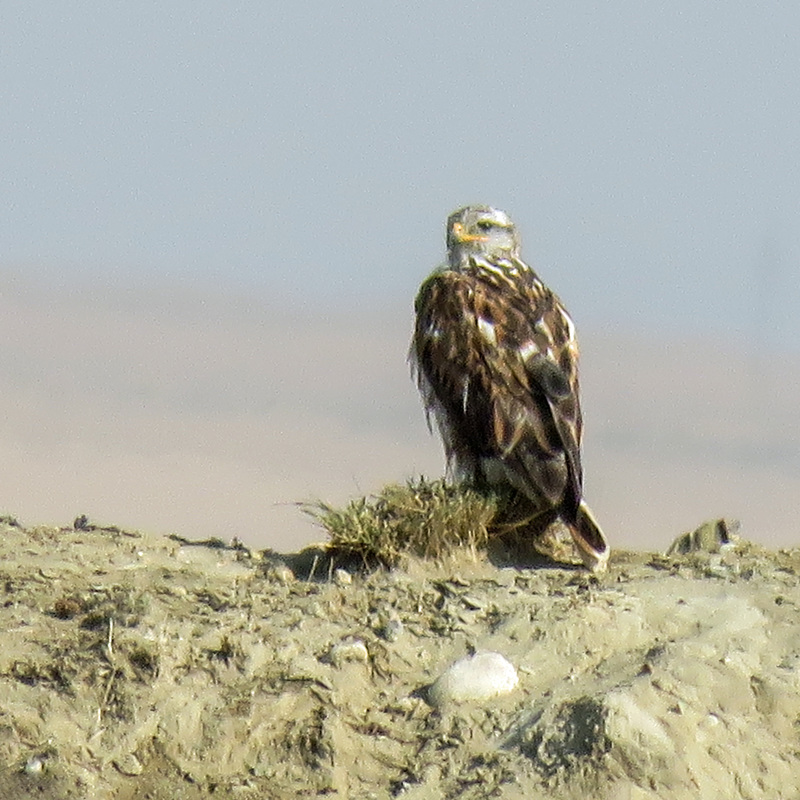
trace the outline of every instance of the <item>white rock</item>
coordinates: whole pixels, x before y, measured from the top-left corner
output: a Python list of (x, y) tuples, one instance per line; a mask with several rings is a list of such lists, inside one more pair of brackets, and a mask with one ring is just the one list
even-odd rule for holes
[(347, 571), (343, 569), (336, 569), (334, 573), (334, 581), (339, 587), (347, 586), (352, 584), (352, 575)]
[(340, 642), (334, 645), (329, 652), (329, 660), (334, 666), (339, 667), (348, 662), (359, 662), (366, 663), (369, 659), (369, 654), (366, 646), (363, 641), (356, 639), (348, 639)]
[(41, 773), (44, 769), (44, 760), (38, 756), (34, 756), (28, 759), (24, 767), (24, 770), (27, 774), (32, 775)]
[(516, 669), (504, 656), (495, 652), (483, 652), (460, 659), (450, 666), (434, 683), (429, 689), (428, 698), (433, 705), (438, 706), (451, 702), (476, 701), (486, 700), (496, 696), (510, 693), (518, 685), (518, 677)]

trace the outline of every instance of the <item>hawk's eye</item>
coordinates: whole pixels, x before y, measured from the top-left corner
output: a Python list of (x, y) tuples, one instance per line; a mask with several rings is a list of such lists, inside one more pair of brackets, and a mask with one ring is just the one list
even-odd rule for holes
[(495, 226), (494, 222), (487, 220), (480, 220), (476, 223), (478, 228), (484, 231), (488, 231), (494, 228)]

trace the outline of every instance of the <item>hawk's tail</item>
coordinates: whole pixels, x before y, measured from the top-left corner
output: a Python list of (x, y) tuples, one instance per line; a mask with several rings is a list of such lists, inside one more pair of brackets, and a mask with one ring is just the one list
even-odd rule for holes
[(606, 568), (610, 550), (606, 538), (586, 503), (581, 500), (574, 522), (569, 522), (569, 529), (576, 547), (585, 566), (592, 572), (603, 572)]

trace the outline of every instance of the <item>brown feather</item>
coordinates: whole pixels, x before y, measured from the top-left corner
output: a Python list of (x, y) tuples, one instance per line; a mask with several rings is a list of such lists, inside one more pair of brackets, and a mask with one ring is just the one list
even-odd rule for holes
[[(479, 459), (505, 459), (529, 493), (538, 497), (542, 487), (536, 473), (540, 463), (552, 459), (569, 462), (570, 495), (576, 512), (581, 492), (580, 447), (582, 420), (576, 399), (578, 388), (576, 350), (572, 348), (558, 299), (528, 270), (502, 279), (476, 261), (474, 269), (463, 273), (448, 271), (433, 275), (422, 288), (417, 303), (417, 324), (414, 349), (419, 371), (427, 383), (426, 403), (444, 429), (448, 457), (459, 465), (465, 462), (474, 473), (466, 476), (481, 483)], [(551, 392), (537, 380), (537, 371), (526, 369), (525, 344), (535, 344), (535, 355), (546, 360), (551, 382), (567, 386), (568, 394)], [(546, 492), (548, 503), (555, 503), (568, 489), (564, 486), (555, 498), (551, 489)], [(489, 340), (478, 322), (482, 319), (484, 331), (493, 326), (493, 341)]]
[[(411, 354), (428, 417), (433, 416), (441, 430), (451, 473), (462, 480), (497, 488), (508, 487), (524, 496), (534, 512), (556, 512), (573, 530), (586, 526), (587, 515), (581, 512), (582, 480), (581, 454), (582, 420), (579, 395), (578, 352), (572, 321), (558, 298), (514, 252), (483, 252), (479, 243), (466, 256), (460, 251), (454, 256), (458, 241), (449, 232), (451, 266), (435, 271), (422, 285), (416, 300), (416, 323)], [(592, 547), (605, 542), (598, 527)]]

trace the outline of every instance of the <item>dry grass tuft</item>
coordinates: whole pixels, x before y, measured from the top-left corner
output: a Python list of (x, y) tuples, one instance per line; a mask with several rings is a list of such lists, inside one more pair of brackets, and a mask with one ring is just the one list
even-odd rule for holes
[(473, 551), (486, 545), (490, 526), (497, 512), (497, 499), (464, 486), (450, 485), (441, 480), (431, 481), (422, 477), (408, 481), (405, 485), (389, 484), (376, 496), (355, 499), (344, 508), (335, 508), (322, 502), (305, 503), (300, 506), (328, 532), (332, 548), (361, 556), (368, 563), (374, 561), (393, 567), (406, 555), (416, 555), (424, 558), (439, 559), (459, 548), (467, 548)]

